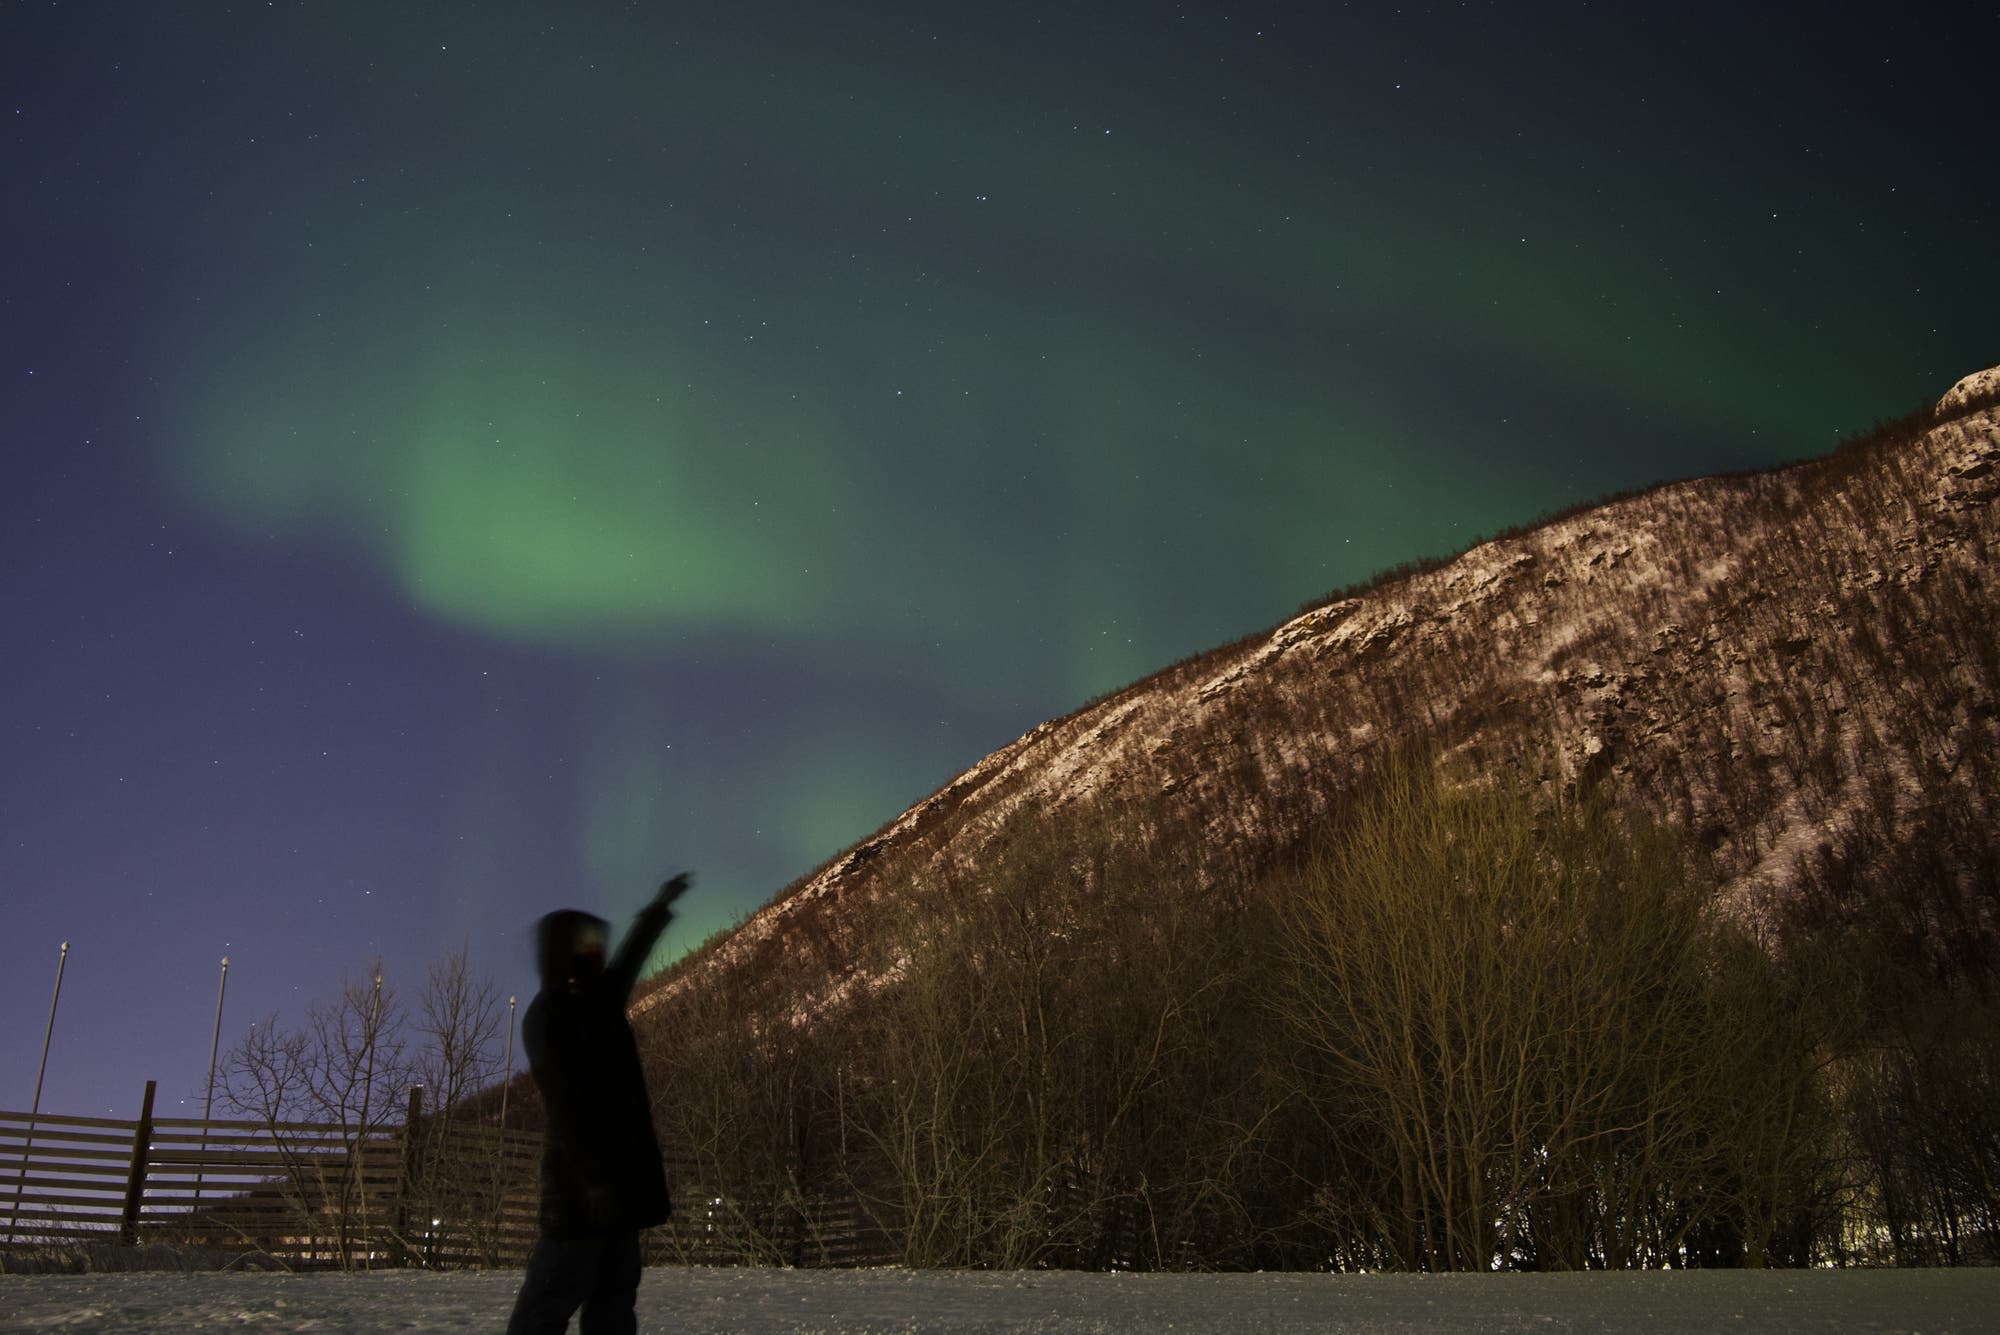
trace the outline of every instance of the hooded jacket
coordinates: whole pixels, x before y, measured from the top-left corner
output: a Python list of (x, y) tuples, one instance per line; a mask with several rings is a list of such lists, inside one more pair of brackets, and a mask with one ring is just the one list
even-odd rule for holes
[(644, 1076), (625, 1008), (639, 972), (671, 915), (656, 902), (640, 912), (611, 960), (601, 968), (578, 949), (581, 941), (605, 939), (605, 921), (578, 910), (563, 910), (544, 916), (537, 927), (537, 960), (542, 987), (524, 1014), (523, 1044), (544, 1105), (547, 1125), (541, 1168), (540, 1229), (551, 1237), (577, 1237), (636, 1230), (666, 1221), (670, 1204)]

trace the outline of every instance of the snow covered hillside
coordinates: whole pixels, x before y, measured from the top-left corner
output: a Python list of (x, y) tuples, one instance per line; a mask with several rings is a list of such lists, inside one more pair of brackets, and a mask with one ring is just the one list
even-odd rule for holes
[[(1202, 878), (1212, 893), (1234, 897), (1331, 808), (1381, 750), (1418, 737), (1540, 781), (1607, 775), (1664, 814), (1711, 862), (1729, 904), (1781, 927), (1811, 886), (1864, 884), (1913, 848), (1952, 845), (1961, 829), (1992, 828), (2000, 742), (2000, 657), (1991, 628), (1999, 615), (2000, 367), (1961, 380), (1928, 419), (1826, 458), (1769, 472), (1668, 484), (1479, 545), (1451, 561), (1332, 598), (1267, 633), (1174, 666), (1000, 749), (775, 900), (730, 937), (671, 972), (635, 1009), (642, 1016), (683, 988), (732, 969), (823, 980), (812, 992), (830, 1002), (854, 986), (852, 936), (921, 888), (925, 866), (973, 866), (1022, 809), (1087, 810), (1111, 830), (1172, 825), (1201, 831)], [(1992, 906), (1931, 906), (1923, 912), (1993, 937)]]

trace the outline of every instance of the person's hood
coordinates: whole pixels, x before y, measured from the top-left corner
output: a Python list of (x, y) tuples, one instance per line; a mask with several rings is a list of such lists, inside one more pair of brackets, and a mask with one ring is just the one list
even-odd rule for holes
[(608, 923), (600, 917), (580, 910), (564, 909), (549, 913), (539, 920), (536, 931), (536, 960), (542, 986), (546, 989), (565, 987), (575, 976), (574, 964), (579, 952), (579, 943), (594, 937), (603, 950), (608, 950)]

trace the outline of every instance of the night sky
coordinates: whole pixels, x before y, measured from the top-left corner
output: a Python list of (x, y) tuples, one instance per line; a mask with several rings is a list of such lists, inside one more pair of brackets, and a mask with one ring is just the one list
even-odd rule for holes
[(429, 960), (461, 943), (502, 992), (532, 993), (528, 925), (563, 904), (626, 918), (662, 873), (690, 865), (699, 882), (657, 959), (682, 952), (1032, 725), (1187, 654), (1271, 624), (1331, 588), (1611, 489), (1810, 455), (2000, 359), (1992, 84), (2000, 9), (1726, 4), (806, 4), (3, 3), (0, 22), (0, 1108), (28, 1108), (61, 940), (72, 943), (42, 1109), (131, 1116), (149, 1076), (169, 1113), (199, 1105), (221, 956), (231, 956), (224, 1044), (276, 1007), (287, 1021), (379, 956), (409, 998)]

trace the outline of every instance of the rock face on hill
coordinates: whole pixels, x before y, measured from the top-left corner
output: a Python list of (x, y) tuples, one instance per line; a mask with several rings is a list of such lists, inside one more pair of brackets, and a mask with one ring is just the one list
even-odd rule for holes
[(1485, 543), (1437, 567), (1398, 574), (1309, 610), (1269, 632), (1176, 665), (1000, 749), (774, 901), (732, 935), (682, 963), (636, 1004), (638, 1014), (718, 970), (779, 970), (830, 1000), (852, 985), (845, 942), (924, 887), (926, 866), (977, 867), (981, 851), (1014, 820), (1054, 808), (1090, 814), (1109, 832), (1167, 825), (1196, 832), (1201, 880), (1230, 897), (1287, 854), (1386, 748), (1418, 740), (1544, 781), (1613, 780), (1619, 793), (1653, 806), (1710, 860), (1727, 906), (1780, 927), (1799, 913), (1863, 912), (1867, 896), (1922, 862), (1928, 889), (1898, 910), (1908, 931), (1945, 955), (1991, 951), (2000, 934), (1993, 886), (2000, 765), (2000, 367), (1961, 380), (1928, 418), (1802, 466), (1660, 486)]

